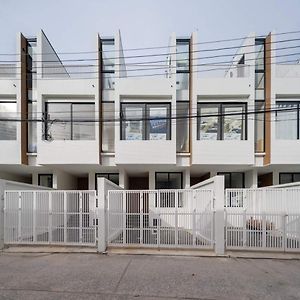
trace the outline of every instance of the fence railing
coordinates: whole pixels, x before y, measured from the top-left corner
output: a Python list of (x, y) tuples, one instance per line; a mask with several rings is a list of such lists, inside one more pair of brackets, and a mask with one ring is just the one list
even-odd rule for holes
[(288, 252), (289, 251), (300, 251), (300, 214), (293, 214), (285, 215), (287, 214), (264, 213), (249, 213), (243, 212), (225, 212), (225, 227), (226, 225), (225, 233), (226, 249), (245, 250), (276, 251)]
[(247, 212), (264, 213), (293, 213), (291, 214), (300, 213), (300, 188), (275, 188), (273, 189), (259, 188), (257, 189), (226, 189), (225, 194), (225, 201), (224, 206), (233, 210), (242, 209), (246, 210)]
[(4, 240), (6, 244), (49, 244), (80, 245), (96, 245), (96, 240), (95, 207), (96, 195), (95, 191), (5, 191), (4, 216), (5, 220), (4, 235)]

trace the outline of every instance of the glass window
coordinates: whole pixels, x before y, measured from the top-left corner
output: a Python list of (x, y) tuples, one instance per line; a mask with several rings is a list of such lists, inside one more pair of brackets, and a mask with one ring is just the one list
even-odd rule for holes
[(202, 103), (198, 103), (198, 139), (203, 140), (246, 140), (246, 104), (233, 104), (217, 103), (213, 104)]
[(199, 126), (198, 135), (198, 139), (203, 140), (215, 140), (220, 139), (220, 124), (219, 119), (220, 119), (218, 115), (219, 113), (219, 105), (209, 104), (202, 105), (199, 104), (198, 112), (199, 118), (198, 117)]
[(244, 140), (245, 138), (245, 106), (224, 105), (223, 108), (223, 134), (224, 140)]
[(170, 104), (146, 104), (124, 103), (121, 105), (122, 117), (122, 140), (169, 140), (171, 131), (170, 124)]
[(114, 89), (115, 82), (114, 78), (115, 74), (113, 73), (104, 73), (102, 74), (103, 78), (103, 89)]
[(264, 70), (264, 39), (257, 39), (255, 42), (255, 55), (256, 53), (255, 68), (257, 70)]
[(71, 140), (71, 103), (47, 103), (47, 131), (46, 140)]
[(143, 122), (144, 116), (144, 107), (140, 105), (130, 104), (126, 104), (128, 105), (122, 105), (122, 116), (125, 121), (122, 122), (123, 139), (128, 140), (143, 140), (144, 132), (144, 120)]
[(72, 139), (75, 140), (94, 140), (95, 138), (95, 113), (94, 104), (72, 104)]
[(280, 173), (279, 176), (279, 183), (281, 184), (285, 184), (289, 183), (298, 182), (300, 181), (300, 173)]
[(115, 112), (114, 102), (110, 103), (106, 102), (102, 102), (102, 116), (104, 116), (104, 121), (102, 124), (102, 151), (105, 152), (114, 152), (115, 150), (115, 122), (110, 122), (115, 119), (115, 115), (114, 110)]
[(117, 173), (96, 173), (95, 176), (95, 186), (97, 191), (97, 178), (105, 178), (114, 183), (117, 185), (119, 185), (119, 174)]
[(0, 121), (0, 140), (16, 140), (17, 130), (17, 122), (12, 120), (17, 118), (17, 104), (14, 102), (0, 102), (0, 117), (1, 119), (5, 119), (5, 121)]
[[(30, 153), (36, 153), (37, 151), (37, 122), (33, 121), (29, 121), (31, 122), (28, 122), (28, 147), (27, 151)], [(35, 102), (29, 102), (28, 105), (28, 113), (29, 119), (34, 120), (38, 119), (37, 118), (37, 103)]]
[(158, 189), (182, 189), (182, 173), (180, 172), (156, 172), (155, 175), (155, 188)]
[(149, 133), (148, 132), (149, 140), (168, 140), (169, 128), (168, 129), (169, 124), (168, 119), (167, 119), (169, 115), (168, 111), (168, 107), (164, 105), (154, 106), (156, 105), (149, 105), (148, 108), (148, 126), (147, 126)]
[(115, 50), (114, 39), (109, 39), (105, 40), (106, 39), (102, 40), (102, 53), (103, 67), (103, 71), (114, 71), (114, 68), (115, 52), (116, 54)]
[(264, 152), (264, 119), (265, 113), (264, 115), (265, 106), (264, 102), (256, 102), (255, 109), (256, 112), (259, 112), (255, 114), (255, 152), (258, 153)]
[(299, 124), (298, 113), (299, 107), (297, 102), (277, 102), (277, 107), (278, 111), (276, 113), (276, 137), (277, 139), (288, 140), (292, 140), (299, 139), (299, 128), (298, 130)]
[(181, 71), (188, 72), (189, 70), (189, 39), (178, 39), (176, 42), (176, 68), (177, 72), (183, 72)]
[(188, 119), (189, 113), (189, 102), (177, 102), (176, 107), (177, 111), (176, 116), (177, 114), (176, 125), (176, 136), (177, 152), (189, 152), (189, 117)]
[(46, 103), (46, 110), (47, 116), (46, 129), (45, 140), (95, 140), (95, 105), (92, 103), (51, 103)]
[(189, 89), (189, 73), (176, 73), (176, 89), (179, 90), (185, 90)]
[(53, 186), (53, 175), (51, 174), (39, 174), (38, 177), (38, 185), (40, 186), (49, 187), (47, 188), (52, 188)]
[(225, 178), (225, 188), (244, 188), (244, 173), (240, 172), (220, 172), (216, 173), (219, 175), (223, 175)]

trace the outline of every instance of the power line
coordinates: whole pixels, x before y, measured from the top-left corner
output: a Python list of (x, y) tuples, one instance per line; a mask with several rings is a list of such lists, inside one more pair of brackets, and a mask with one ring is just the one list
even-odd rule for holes
[[(254, 38), (264, 38), (267, 36), (265, 35), (258, 35), (254, 36), (245, 36), (236, 38), (222, 39), (218, 40), (206, 41), (194, 43), (194, 45), (198, 45), (209, 44), (226, 42), (242, 40)], [(165, 49), (174, 48), (178, 46), (179, 45), (169, 45), (167, 46), (163, 46), (145, 47), (135, 48), (123, 49), (123, 52), (130, 51), (150, 50), (157, 49)], [(37, 55), (47, 55), (60, 54), (64, 55), (73, 54), (90, 54), (97, 53), (100, 51), (80, 51), (76, 52), (62, 52), (40, 53), (34, 53)], [(290, 32), (272, 33), (272, 36), (276, 36), (293, 34), (300, 33), (300, 31), (288, 31)], [(0, 53), (1, 56), (5, 56), (22, 55), (30, 55), (27, 53)], [(118, 49), (114, 49), (116, 50), (102, 50), (101, 52), (105, 53), (108, 52), (117, 52), (121, 51)]]
[(55, 119), (53, 120), (45, 118), (41, 119), (28, 119), (0, 118), (0, 121), (19, 122), (53, 122), (66, 123), (70, 122), (81, 123), (89, 123), (122, 122), (127, 122), (134, 121), (132, 122), (145, 121), (149, 121), (153, 120), (157, 121), (162, 120), (172, 120), (183, 119), (206, 118), (211, 117), (234, 116), (241, 116), (256, 115), (268, 113), (276, 113), (281, 112), (298, 111), (298, 105), (297, 107), (269, 109), (249, 111), (237, 112), (224, 113), (208, 114), (202, 114), (182, 116), (176, 116), (145, 118), (127, 118), (123, 119), (122, 117), (117, 119), (78, 119), (74, 120), (70, 119)]
[[(255, 46), (255, 44), (250, 44), (248, 45), (243, 45), (227, 47), (215, 48), (190, 51), (173, 52), (156, 54), (139, 55), (127, 56), (123, 56), (108, 58), (102, 58), (102, 60), (106, 60), (125, 59), (137, 58), (152, 57), (167, 56), (181, 54), (196, 53), (205, 52), (220, 51), (234, 49), (238, 49), (248, 47)], [(281, 40), (277, 41), (265, 42), (265, 45), (272, 44), (291, 42), (298, 41), (300, 40), (300, 38), (296, 38), (298, 39), (291, 39)], [(78, 62), (83, 61), (98, 61), (98, 58), (86, 58), (84, 59), (60, 59), (60, 62), (65, 61), (74, 61)], [(34, 62), (57, 62), (57, 60), (53, 61), (54, 60), (47, 61), (49, 60), (37, 60)], [(6, 60), (4, 61), (0, 61), (1, 62), (7, 62), (14, 63), (19, 62), (21, 61)]]
[[(110, 79), (123, 79), (130, 78), (147, 77), (162, 76), (167, 78), (169, 76), (178, 74), (180, 73), (175, 72), (171, 72), (167, 73), (163, 73), (145, 74), (129, 75), (122, 77), (124, 76), (113, 76), (107, 77)], [(99, 79), (99, 77), (98, 76), (92, 77), (72, 77), (68, 76), (69, 77), (57, 77), (39, 78), (38, 81), (53, 80), (84, 80)], [(195, 73), (202, 73), (216, 71), (228, 71), (228, 67), (224, 68), (216, 68), (201, 70), (191, 71), (184, 74)], [(274, 62), (270, 62), (272, 63), (266, 63), (250, 65), (233, 65), (229, 68), (232, 69), (237, 69), (243, 67), (250, 67), (262, 65), (278, 65), (278, 63)], [(298, 63), (298, 59), (293, 59), (295, 60), (289, 60), (280, 62), (281, 64), (288, 63)], [(21, 78), (0, 78), (0, 80), (21, 80)], [(295, 54), (293, 54), (288, 54), (284, 56), (291, 56)], [(66, 73), (65, 75), (70, 75)], [(110, 74), (115, 74), (113, 73), (109, 73)], [(83, 74), (85, 73), (81, 73), (79, 74)], [(107, 74), (107, 73), (103, 73), (103, 74)], [(222, 78), (226, 78), (225, 76)], [(276, 56), (272, 57), (275, 58)], [(16, 74), (19, 75), (21, 74)], [(246, 77), (248, 76), (243, 76)]]

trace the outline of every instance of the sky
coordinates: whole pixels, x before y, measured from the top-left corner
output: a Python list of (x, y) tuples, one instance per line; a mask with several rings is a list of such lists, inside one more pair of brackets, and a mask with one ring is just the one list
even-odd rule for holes
[(34, 36), (40, 29), (44, 31), (57, 52), (78, 51), (95, 51), (96, 35), (98, 31), (101, 36), (112, 36), (119, 28), (122, 36), (123, 48), (130, 48), (160, 46), (168, 46), (169, 36), (173, 32), (181, 36), (189, 35), (194, 31), (198, 31), (198, 41), (207, 41), (245, 36), (253, 32), (260, 34), (266, 34), (271, 31), (282, 32), (300, 30), (300, 0), (178, 0), (53, 0), (0, 0), (0, 20), (1, 36), (0, 53), (10, 53), (16, 51), (16, 36), (18, 32), (22, 32), (27, 36)]

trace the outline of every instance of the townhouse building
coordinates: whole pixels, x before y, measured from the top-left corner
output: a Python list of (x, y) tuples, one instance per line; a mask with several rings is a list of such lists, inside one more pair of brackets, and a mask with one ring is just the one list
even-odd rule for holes
[[(239, 49), (232, 49), (235, 53), (226, 64), (220, 58), (221, 63), (201, 63), (201, 41), (196, 32), (182, 38), (171, 34), (168, 47), (161, 49), (159, 58), (149, 54), (142, 63), (130, 63), (130, 52), (123, 50), (120, 32), (111, 37), (96, 36), (94, 49), (86, 60), (74, 55), (69, 59), (61, 59), (42, 30), (34, 38), (18, 33), (16, 55), (13, 60), (0, 63), (0, 177), (60, 189), (96, 189), (96, 177), (105, 177), (126, 189), (186, 188), (218, 174), (224, 175), (226, 188), (257, 187), (296, 181), (300, 181), (300, 62), (277, 63), (278, 52), (283, 46), (278, 42), (278, 36), (271, 33), (263, 37), (252, 34), (243, 40)], [(154, 57), (158, 63), (147, 68), (147, 60)], [(205, 57), (217, 55), (207, 51)], [(219, 48), (214, 43), (211, 48)]]

